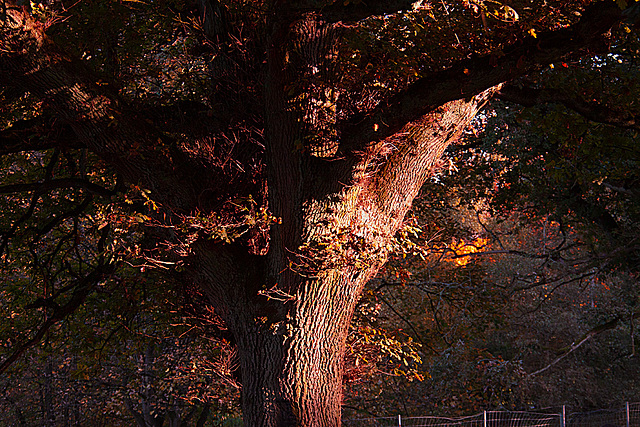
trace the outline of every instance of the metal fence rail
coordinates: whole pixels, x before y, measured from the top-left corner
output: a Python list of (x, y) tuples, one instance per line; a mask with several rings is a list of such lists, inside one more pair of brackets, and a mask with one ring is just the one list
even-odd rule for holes
[(557, 413), (545, 412), (503, 411), (486, 411), (472, 416), (453, 418), (426, 416), (422, 417), (403, 417), (399, 415), (395, 417), (359, 419), (343, 420), (342, 425), (346, 427), (640, 427), (640, 403), (626, 403), (624, 407), (608, 410), (603, 410), (585, 413), (573, 413), (567, 414), (564, 405)]

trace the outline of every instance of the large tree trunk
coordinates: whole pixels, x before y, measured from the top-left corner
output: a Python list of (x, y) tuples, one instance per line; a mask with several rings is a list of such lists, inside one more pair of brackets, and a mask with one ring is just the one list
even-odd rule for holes
[(340, 424), (340, 413), (342, 393), (342, 359), (347, 331), (355, 297), (341, 290), (353, 286), (335, 274), (331, 278), (307, 282), (294, 302), (289, 320), (273, 323), (250, 319), (234, 328), (236, 332), (243, 379), (243, 412), (246, 426), (336, 426)]
[[(222, 313), (235, 337), (238, 349), (242, 382), (242, 404), (245, 426), (340, 426), (342, 393), (343, 355), (348, 328), (361, 288), (375, 271), (377, 266), (363, 269), (353, 266), (319, 272), (316, 279), (300, 277), (297, 291), (293, 296), (275, 288), (264, 291), (252, 298), (242, 296)], [(198, 267), (201, 284), (211, 279), (212, 275), (201, 263)], [(212, 261), (211, 268), (216, 268), (218, 254), (212, 250), (208, 255)], [(208, 292), (216, 293), (210, 286)]]
[[(269, 210), (283, 222), (271, 228), (269, 250), (265, 256), (250, 255), (242, 245), (203, 239), (192, 244), (188, 273), (204, 291), (235, 337), (239, 352), (243, 390), (243, 414), (246, 426), (339, 426), (342, 394), (343, 357), (348, 327), (363, 287), (385, 261), (389, 242), (402, 223), (404, 217), (423, 182), (430, 175), (447, 145), (455, 141), (492, 90), (466, 100), (452, 101), (431, 110), (387, 138), (359, 145), (352, 142), (343, 147), (315, 147), (311, 150), (300, 150), (309, 130), (302, 122), (306, 107), (299, 102), (301, 92), (291, 92), (291, 86), (305, 92), (297, 82), (309, 68), (307, 58), (290, 56), (288, 38), (312, 40), (302, 51), (315, 53), (325, 29), (309, 21), (293, 36), (287, 23), (275, 22), (269, 43), (265, 92), (265, 136)], [(52, 106), (71, 121), (75, 131), (96, 152), (116, 166), (128, 180), (141, 182), (158, 196), (160, 201), (183, 212), (199, 208), (190, 186), (207, 188), (200, 180), (188, 180), (188, 163), (153, 154), (156, 136), (137, 125), (135, 115), (127, 113), (115, 96), (102, 94), (80, 67), (72, 67), (47, 40), (39, 46), (40, 55), (19, 55), (0, 66), (0, 70), (40, 70), (30, 79), (20, 79), (19, 84), (49, 100)], [(97, 124), (108, 114), (117, 115), (119, 127), (102, 129)], [(133, 140), (142, 141), (136, 156), (129, 156), (126, 147)], [(30, 44), (40, 33), (38, 27), (16, 26), (32, 29), (34, 37), (23, 41)], [(47, 90), (52, 81), (62, 89), (49, 96)], [(107, 102), (118, 108), (90, 108)], [(153, 164), (135, 160), (139, 158), (154, 159)], [(83, 80), (73, 79), (79, 69)]]
[[(433, 171), (445, 148), (456, 139), (474, 116), (480, 105), (494, 90), (489, 90), (472, 99), (451, 102), (406, 127), (399, 138), (378, 144), (356, 160), (330, 170), (328, 161), (323, 168), (307, 170), (322, 189), (305, 190), (301, 209), (288, 211), (295, 223), (301, 224), (301, 232), (293, 235), (291, 224), (274, 227), (273, 234), (288, 233), (274, 240), (282, 245), (278, 251), (271, 248), (267, 256), (251, 256), (215, 243), (202, 243), (196, 246), (191, 266), (194, 280), (200, 284), (234, 335), (238, 346), (242, 383), (242, 403), (245, 426), (339, 426), (341, 413), (343, 360), (348, 327), (363, 287), (385, 261), (390, 240), (401, 225), (405, 215), (422, 184)], [(296, 163), (281, 162), (280, 169), (287, 175), (286, 167), (295, 167)], [(279, 206), (287, 206), (294, 197), (288, 193)], [(384, 157), (384, 167), (370, 167)], [(349, 180), (339, 184), (347, 175)]]

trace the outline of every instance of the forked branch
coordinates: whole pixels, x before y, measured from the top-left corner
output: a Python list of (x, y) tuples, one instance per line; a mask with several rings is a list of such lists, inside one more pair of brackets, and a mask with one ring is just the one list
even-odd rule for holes
[(598, 2), (583, 12), (582, 19), (572, 26), (558, 30), (542, 33), (536, 37), (529, 36), (506, 47), (500, 55), (493, 54), (473, 57), (459, 62), (445, 70), (432, 72), (418, 79), (404, 90), (394, 95), (366, 114), (355, 116), (342, 126), (340, 152), (345, 153), (361, 149), (369, 143), (382, 140), (400, 131), (405, 125), (418, 119), (438, 107), (456, 99), (469, 98), (489, 88), (541, 69), (551, 63), (601, 50), (607, 33), (613, 26), (624, 18), (622, 11), (614, 2)]
[(588, 102), (574, 95), (570, 94), (554, 89), (536, 89), (527, 87), (519, 88), (511, 85), (502, 88), (497, 95), (500, 99), (522, 105), (526, 107), (530, 107), (541, 104), (551, 103), (560, 104), (594, 122), (606, 124), (622, 128), (629, 129), (640, 130), (640, 116), (631, 113), (627, 111), (619, 111), (604, 105), (598, 102)]
[(49, 304), (53, 309), (52, 313), (40, 326), (31, 338), (20, 344), (17, 347), (0, 365), (0, 375), (4, 372), (28, 350), (35, 345), (40, 342), (47, 332), (56, 324), (77, 310), (84, 302), (93, 289), (95, 285), (113, 270), (114, 264), (101, 264), (92, 272), (77, 282), (72, 295), (66, 303), (60, 306)]

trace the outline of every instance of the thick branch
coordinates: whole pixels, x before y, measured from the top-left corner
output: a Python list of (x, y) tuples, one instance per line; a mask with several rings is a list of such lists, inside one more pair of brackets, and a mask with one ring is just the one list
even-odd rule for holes
[(460, 62), (446, 70), (433, 72), (417, 80), (403, 91), (395, 95), (364, 116), (355, 116), (342, 127), (341, 153), (345, 153), (360, 148), (373, 141), (380, 141), (398, 132), (408, 123), (416, 120), (438, 107), (450, 101), (462, 98), (468, 98), (489, 88), (541, 69), (551, 63), (574, 56), (583, 55), (594, 50), (601, 50), (606, 34), (622, 17), (622, 12), (614, 2), (598, 2), (585, 11), (581, 20), (572, 26), (564, 29), (543, 33), (536, 38), (528, 37), (504, 49), (502, 53), (471, 58)]
[(457, 140), (481, 107), (493, 94), (494, 89), (489, 89), (468, 100), (460, 99), (448, 102), (403, 128), (398, 134), (381, 144), (393, 147), (391, 152), (377, 171), (372, 182), (372, 190), (376, 195), (378, 206), (385, 215), (390, 218), (393, 232), (397, 230), (412, 202), (424, 182), (433, 172), (439, 159), (446, 148)]
[(83, 144), (113, 166), (130, 182), (139, 183), (153, 192), (155, 197), (177, 209), (193, 206), (197, 191), (191, 188), (193, 168), (174, 148), (173, 142), (154, 128), (130, 109), (105, 85), (97, 85), (98, 78), (79, 61), (60, 51), (46, 35), (42, 24), (12, 1), (7, 1), (7, 16), (0, 24), (0, 85), (20, 88), (45, 101), (48, 106), (70, 126)]
[(219, 42), (227, 39), (227, 24), (223, 8), (217, 0), (197, 0), (197, 5), (202, 23), (202, 27), (206, 35), (212, 40)]
[(0, 194), (10, 194), (24, 192), (36, 191), (37, 194), (42, 194), (52, 190), (66, 188), (81, 188), (86, 190), (91, 193), (102, 196), (109, 197), (115, 194), (115, 192), (84, 179), (74, 178), (62, 178), (43, 182), (41, 183), (33, 183), (15, 184), (0, 186)]
[(353, 22), (360, 21), (367, 18), (375, 16), (382, 16), (412, 9), (412, 5), (416, 1), (406, 0), (368, 0), (360, 2), (353, 1), (346, 5), (341, 1), (337, 1), (321, 10), (322, 17), (328, 22)]
[(66, 126), (61, 129), (56, 129), (52, 132), (52, 126), (48, 125), (42, 115), (34, 118), (17, 121), (12, 126), (0, 131), (0, 155), (10, 154), (25, 151), (36, 151), (52, 149), (56, 147), (81, 148), (81, 146), (70, 128)]
[(540, 104), (551, 103), (561, 104), (569, 109), (574, 111), (591, 121), (628, 129), (640, 130), (640, 116), (636, 116), (627, 111), (618, 111), (596, 102), (587, 102), (576, 97), (555, 89), (547, 89), (519, 88), (510, 85), (502, 88), (497, 95), (500, 99), (529, 107)]

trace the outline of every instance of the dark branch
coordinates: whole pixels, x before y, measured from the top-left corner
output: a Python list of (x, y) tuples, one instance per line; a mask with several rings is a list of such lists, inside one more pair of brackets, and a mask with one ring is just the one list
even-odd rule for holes
[(414, 335), (417, 341), (422, 345), (426, 347), (429, 346), (422, 337), (420, 333), (416, 329), (411, 321), (404, 316), (390, 303), (383, 297), (381, 293), (380, 293), (375, 296), (380, 299), (394, 314), (410, 328)]
[(500, 56), (494, 55), (477, 56), (460, 62), (446, 70), (429, 73), (363, 116), (355, 116), (342, 126), (340, 152), (344, 154), (361, 148), (368, 143), (384, 139), (400, 131), (405, 125), (418, 119), (438, 107), (452, 100), (471, 97), (489, 88), (541, 69), (551, 63), (601, 50), (609, 30), (622, 19), (622, 12), (615, 2), (598, 2), (586, 10), (579, 22), (570, 27), (540, 34), (537, 38), (528, 37), (504, 49)]
[(640, 117), (634, 115), (627, 111), (621, 111), (615, 110), (596, 102), (587, 102), (576, 97), (555, 89), (546, 89), (520, 88), (510, 85), (502, 88), (497, 94), (500, 99), (522, 105), (526, 107), (530, 107), (541, 104), (550, 103), (562, 104), (569, 109), (574, 111), (591, 121), (628, 129), (640, 130)]
[(9, 240), (13, 237), (20, 226), (30, 218), (33, 214), (37, 203), (40, 198), (40, 194), (33, 194), (30, 201), (29, 206), (25, 213), (17, 220), (13, 223), (11, 227), (8, 231), (0, 233), (0, 254), (3, 254), (9, 243)]
[(71, 297), (66, 303), (56, 308), (54, 304), (48, 304), (54, 308), (53, 313), (43, 323), (32, 337), (18, 346), (9, 357), (0, 364), (0, 374), (4, 372), (30, 348), (39, 342), (49, 330), (53, 326), (60, 321), (77, 310), (84, 302), (96, 283), (101, 280), (113, 270), (113, 264), (104, 264), (99, 266), (87, 276), (78, 281)]
[(218, 42), (226, 41), (228, 38), (226, 17), (224, 11), (224, 9), (217, 0), (197, 0), (197, 7), (199, 12), (203, 30), (209, 39)]
[[(328, 22), (356, 22), (374, 16), (382, 16), (412, 9), (412, 5), (416, 1), (406, 0), (370, 0), (358, 2), (352, 1), (347, 5), (341, 0), (335, 2), (331, 5), (321, 9), (321, 13), (324, 19)], [(309, 4), (315, 2), (305, 2)]]
[(49, 191), (66, 188), (81, 188), (91, 193), (102, 196), (108, 197), (113, 196), (115, 192), (86, 180), (77, 178), (62, 178), (38, 183), (13, 184), (4, 186), (0, 186), (0, 194), (9, 194), (34, 191), (38, 194), (43, 194)]
[(563, 353), (546, 366), (538, 370), (527, 375), (529, 377), (537, 375), (547, 370), (559, 362), (585, 343), (586, 341), (603, 332), (614, 329), (617, 327), (620, 317), (617, 317), (612, 320), (601, 325), (599, 325), (593, 328), (569, 346), (560, 350)]
[(82, 146), (68, 126), (61, 129), (53, 129), (48, 126), (42, 115), (34, 118), (17, 121), (10, 127), (0, 131), (0, 155), (4, 155), (26, 151), (38, 151), (51, 149), (56, 147), (81, 148)]
[(115, 168), (129, 182), (140, 184), (154, 193), (158, 199), (179, 211), (194, 204), (200, 189), (191, 187), (201, 183), (193, 180), (195, 165), (177, 149), (174, 141), (139, 116), (138, 112), (129, 106), (107, 85), (97, 85), (98, 77), (81, 61), (60, 50), (45, 34), (43, 25), (22, 9), (14, 6), (16, 2), (6, 0), (8, 18), (0, 23), (0, 85), (20, 88), (45, 101), (50, 109), (72, 128), (79, 141)]
[(81, 204), (77, 206), (73, 209), (56, 216), (50, 221), (37, 231), (34, 243), (52, 230), (58, 225), (67, 219), (75, 217), (81, 215), (90, 205), (93, 199), (93, 196), (88, 196), (83, 200)]

